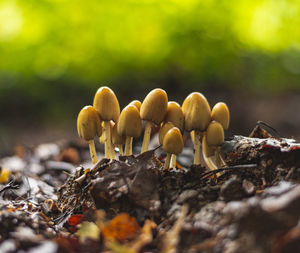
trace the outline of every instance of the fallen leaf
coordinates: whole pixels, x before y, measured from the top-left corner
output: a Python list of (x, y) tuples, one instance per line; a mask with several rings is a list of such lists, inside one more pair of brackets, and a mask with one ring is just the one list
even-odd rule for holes
[(135, 218), (134, 217), (130, 217), (128, 213), (123, 213), (118, 215), (114, 218), (103, 228), (101, 232), (105, 239), (123, 241), (132, 237), (133, 237), (140, 228)]
[(74, 226), (78, 225), (82, 220), (83, 216), (82, 214), (79, 214), (71, 216), (68, 220), (69, 225)]
[(76, 234), (79, 238), (80, 242), (84, 243), (85, 240), (88, 239), (98, 240), (99, 238), (99, 230), (96, 224), (92, 222), (83, 222), (81, 225), (80, 229), (78, 230)]

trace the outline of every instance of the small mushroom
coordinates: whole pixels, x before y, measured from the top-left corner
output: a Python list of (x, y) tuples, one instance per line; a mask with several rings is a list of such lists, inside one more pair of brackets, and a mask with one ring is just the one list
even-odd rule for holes
[(115, 122), (117, 122), (120, 114), (120, 109), (118, 100), (114, 93), (110, 88), (106, 87), (102, 87), (100, 88), (99, 88), (95, 95), (93, 105), (100, 115), (101, 119), (104, 121), (105, 151), (105, 158), (112, 158), (113, 155), (111, 139), (111, 133), (110, 122), (111, 120)]
[(125, 144), (126, 137), (122, 135), (119, 135), (117, 131), (117, 127), (118, 123), (114, 124), (114, 125), (112, 129), (112, 142), (119, 150), (119, 155), (123, 156), (123, 144)]
[(183, 146), (183, 140), (181, 132), (177, 127), (172, 127), (165, 135), (163, 141), (163, 148), (167, 153), (167, 155), (164, 166), (163, 170), (168, 170), (170, 166), (171, 155), (173, 154), (177, 155), (182, 152)]
[(171, 101), (167, 103), (169, 104), (168, 105), (166, 115), (164, 121), (165, 122), (170, 122), (174, 124), (174, 126), (178, 127), (181, 131), (181, 133), (184, 129), (184, 117), (183, 112), (180, 105), (177, 102)]
[(142, 129), (142, 122), (139, 111), (136, 107), (132, 105), (127, 105), (122, 111), (119, 118), (117, 129), (118, 134), (122, 136), (126, 136), (125, 145), (125, 155), (127, 156), (132, 155), (132, 143), (133, 137), (137, 138), (141, 135)]
[(151, 133), (151, 122), (152, 122), (158, 125), (163, 121), (167, 110), (168, 98), (167, 93), (163, 90), (159, 88), (155, 88), (157, 89), (152, 90), (145, 98), (141, 106), (140, 111), (141, 118), (146, 121), (144, 135), (144, 137), (142, 145), (141, 153), (146, 152), (148, 149)]
[(159, 137), (159, 141), (160, 145), (163, 145), (163, 140), (165, 135), (171, 128), (175, 127), (173, 123), (169, 122), (163, 122), (161, 126), (158, 133)]
[(139, 110), (137, 111), (140, 111), (141, 105), (142, 103), (138, 100), (134, 100), (128, 104), (131, 105), (137, 106), (135, 107)]
[(189, 132), (193, 130), (195, 131), (194, 146), (194, 165), (200, 165), (201, 150), (200, 152), (201, 146), (201, 142), (200, 140), (202, 136), (202, 132), (205, 131), (211, 120), (211, 110), (209, 104), (206, 99), (201, 93), (197, 92), (193, 92), (185, 99), (182, 106), (182, 110), (184, 115), (185, 121), (185, 130)]
[[(230, 113), (228, 108), (226, 104), (222, 102), (219, 102), (214, 106), (212, 110), (211, 115), (212, 120), (214, 120), (220, 123), (225, 131), (226, 130), (227, 130), (229, 126), (230, 120)], [(221, 147), (218, 147), (218, 151), (216, 151), (216, 163), (218, 167), (223, 166), (221, 165), (225, 166), (226, 164), (219, 152), (220, 148)]]
[(216, 121), (220, 123), (225, 131), (226, 130), (227, 130), (229, 126), (230, 120), (230, 113), (228, 108), (226, 104), (222, 102), (218, 102), (213, 108), (211, 112), (211, 119)]
[(77, 124), (78, 136), (88, 141), (89, 145), (90, 153), (93, 164), (97, 163), (98, 159), (97, 158), (94, 141), (94, 138), (97, 134), (97, 136), (101, 136), (102, 129), (101, 126), (101, 121), (99, 115), (95, 109), (91, 106), (86, 106), (78, 113)]
[(202, 142), (202, 151), (204, 159), (208, 167), (212, 170), (218, 169), (218, 166), (215, 165), (212, 160), (211, 157), (215, 155), (217, 156), (219, 155), (219, 151), (218, 147), (224, 142), (224, 131), (222, 126), (219, 122), (215, 121), (212, 121), (209, 125), (203, 137)]

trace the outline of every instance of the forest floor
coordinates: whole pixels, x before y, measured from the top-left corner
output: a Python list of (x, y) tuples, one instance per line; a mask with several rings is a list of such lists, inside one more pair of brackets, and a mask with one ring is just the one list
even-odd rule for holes
[(153, 149), (143, 154), (127, 157), (121, 157), (116, 160), (101, 159), (97, 164), (93, 165), (89, 162), (88, 146), (82, 141), (63, 141), (38, 145), (33, 148), (15, 147), (15, 155), (1, 158), (0, 195), (0, 252), (42, 252), (46, 253), (67, 252), (113, 252), (117, 253), (152, 252), (300, 252), (300, 144), (294, 140), (277, 136), (277, 132), (267, 128), (268, 132), (258, 125), (251, 133), (250, 137), (236, 136), (227, 139), (222, 146), (221, 152), (226, 164), (216, 171), (209, 171), (205, 167), (192, 165), (193, 149), (187, 145), (178, 159), (177, 167), (167, 171), (161, 169), (166, 154), (159, 148)]

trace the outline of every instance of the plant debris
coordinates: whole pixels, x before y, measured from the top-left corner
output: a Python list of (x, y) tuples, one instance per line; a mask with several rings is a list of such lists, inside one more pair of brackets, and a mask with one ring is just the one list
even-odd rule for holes
[[(186, 168), (163, 170), (163, 164), (159, 158), (164, 157), (162, 149), (150, 150), (138, 156), (122, 156), (117, 160), (102, 159), (96, 164), (85, 163), (89, 155), (88, 146), (83, 147), (81, 143), (42, 144), (33, 150), (22, 149), (22, 158), (18, 153), (14, 156), (1, 159), (0, 164), (7, 171), (0, 185), (0, 252), (44, 252), (48, 253), (65, 252), (191, 252), (296, 252), (300, 250), (300, 229), (299, 225), (300, 213), (300, 145), (295, 140), (272, 136), (260, 125), (255, 128), (249, 137), (235, 136), (225, 141), (221, 150), (221, 155), (227, 164), (214, 171), (209, 171), (199, 165)], [(185, 147), (185, 158), (193, 160), (193, 153), (188, 151), (190, 147)], [(178, 156), (179, 166), (184, 165)], [(83, 165), (76, 167), (80, 160)]]

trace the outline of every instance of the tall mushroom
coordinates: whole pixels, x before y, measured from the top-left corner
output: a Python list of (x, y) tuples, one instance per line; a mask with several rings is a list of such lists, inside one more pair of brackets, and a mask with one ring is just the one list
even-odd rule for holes
[(110, 159), (111, 157), (112, 159), (112, 152), (111, 133), (110, 122), (111, 120), (115, 122), (117, 122), (118, 118), (120, 114), (120, 109), (118, 100), (116, 96), (112, 90), (110, 88), (106, 87), (103, 87), (99, 88), (95, 95), (93, 105), (100, 115), (101, 118), (104, 122), (105, 144), (105, 157)]
[[(220, 123), (225, 131), (226, 130), (227, 130), (229, 126), (230, 120), (230, 113), (228, 108), (226, 104), (222, 102), (219, 102), (214, 106), (212, 110), (211, 115), (212, 120), (214, 120)], [(220, 146), (219, 146), (216, 151), (216, 163), (218, 167), (222, 165), (226, 165), (226, 163), (225, 162), (220, 154)]]
[(141, 153), (146, 152), (148, 149), (151, 133), (151, 124), (152, 122), (158, 125), (162, 122), (165, 116), (167, 110), (168, 98), (167, 93), (163, 90), (159, 88), (155, 88), (157, 89), (152, 90), (145, 98), (141, 106), (140, 111), (141, 118), (146, 121), (144, 135), (144, 137), (142, 145)]
[(125, 156), (133, 155), (132, 154), (132, 143), (133, 137), (137, 138), (141, 135), (142, 129), (142, 122), (139, 111), (136, 107), (132, 105), (127, 105), (122, 111), (119, 118), (117, 129), (118, 134), (122, 136), (126, 136), (125, 145)]
[[(181, 107), (177, 102), (171, 101), (167, 103), (169, 104), (168, 105), (166, 115), (164, 121), (165, 122), (170, 122), (174, 124), (174, 126), (179, 128), (182, 133), (183, 133), (184, 129), (184, 117), (183, 112)], [(176, 156), (174, 153), (171, 157), (170, 167), (172, 168), (176, 167)]]
[(219, 122), (215, 121), (212, 121), (209, 125), (203, 137), (202, 142), (202, 151), (204, 159), (208, 167), (212, 170), (218, 169), (218, 166), (217, 166), (212, 162), (211, 158), (214, 154), (219, 155), (214, 152), (218, 152), (218, 151), (217, 147), (221, 145), (224, 141), (224, 131), (222, 126)]
[(123, 144), (125, 144), (126, 137), (122, 135), (119, 135), (117, 131), (117, 127), (118, 123), (117, 123), (113, 126), (112, 131), (112, 142), (119, 150), (119, 155), (123, 156)]
[(201, 143), (200, 141), (202, 133), (207, 127), (211, 120), (211, 110), (209, 104), (206, 99), (201, 93), (197, 92), (193, 92), (185, 99), (182, 106), (182, 110), (184, 115), (185, 121), (185, 130), (190, 131), (195, 130), (194, 149), (194, 164), (199, 166), (200, 162), (200, 155)]
[(97, 163), (98, 159), (97, 158), (94, 141), (94, 138), (97, 134), (97, 136), (101, 136), (102, 129), (101, 126), (101, 121), (99, 115), (95, 109), (91, 106), (84, 106), (78, 115), (77, 122), (77, 129), (79, 137), (80, 137), (88, 141), (89, 145), (90, 153), (93, 164)]
[(177, 155), (182, 152), (183, 146), (183, 140), (181, 132), (177, 127), (172, 127), (165, 135), (163, 141), (163, 149), (167, 152), (167, 156), (165, 161), (164, 168), (162, 169), (166, 170), (169, 169), (170, 165), (171, 155), (173, 154)]

